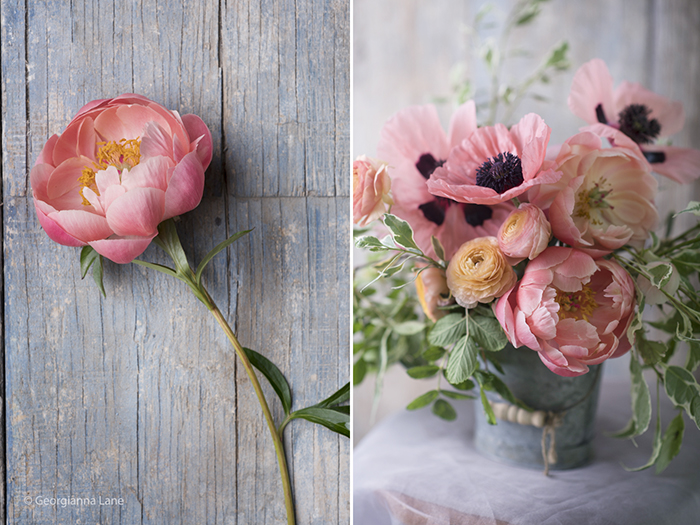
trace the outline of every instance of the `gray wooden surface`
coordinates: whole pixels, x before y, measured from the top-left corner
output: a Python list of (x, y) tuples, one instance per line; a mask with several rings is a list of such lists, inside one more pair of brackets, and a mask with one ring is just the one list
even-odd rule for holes
[[(700, 3), (696, 0), (591, 0), (587, 1), (553, 0), (544, 4), (544, 10), (535, 24), (513, 33), (512, 44), (532, 52), (532, 57), (514, 59), (505, 74), (505, 81), (512, 82), (534, 71), (545, 51), (561, 40), (569, 41), (572, 69), (553, 78), (551, 83), (534, 91), (551, 99), (546, 103), (530, 99), (525, 101), (515, 115), (515, 121), (530, 110), (539, 113), (552, 129), (552, 143), (561, 142), (576, 132), (585, 123), (570, 113), (566, 103), (574, 73), (584, 62), (597, 57), (606, 60), (616, 85), (625, 80), (640, 82), (649, 89), (683, 103), (686, 119), (684, 131), (674, 137), (674, 145), (700, 148)], [(354, 0), (353, 97), (353, 156), (361, 154), (374, 155), (381, 128), (390, 115), (409, 105), (431, 103), (436, 97), (450, 95), (450, 71), (455, 64), (462, 62), (473, 81), (483, 88), (488, 86), (485, 69), (474, 57), (469, 34), (463, 29), (472, 23), (477, 10), (485, 1), (445, 0), (430, 2), (418, 0)], [(434, 388), (433, 383), (407, 379), (404, 370), (390, 370), (377, 418), (401, 409), (420, 393)], [(689, 200), (700, 200), (700, 183), (687, 187), (659, 178), (663, 198), (656, 203), (662, 218), (671, 210), (681, 210)], [(356, 443), (369, 429), (369, 413), (374, 385), (369, 378), (354, 391), (353, 439)], [(492, 1), (498, 11), (505, 13), (514, 4), (513, 0)], [(438, 106), (445, 127), (453, 108), (449, 103)], [(624, 372), (626, 364), (610, 362)], [(687, 224), (692, 218), (681, 217), (678, 222)]]
[[(62, 130), (84, 102), (128, 92), (140, 93), (174, 110), (199, 114), (212, 130), (215, 150), (202, 204), (179, 222), (180, 234), (191, 261), (199, 261), (211, 247), (236, 231), (253, 227), (255, 231), (213, 261), (205, 273), (206, 285), (244, 344), (266, 355), (282, 369), (293, 387), (294, 409), (313, 404), (347, 382), (349, 370), (349, 5), (338, 0), (150, 2), (2, 0), (2, 156), (4, 328), (4, 446), (5, 488), (0, 521), (15, 524), (286, 524), (275, 454), (251, 387), (218, 326), (182, 283), (137, 266), (105, 263), (107, 299), (101, 298), (91, 280), (80, 281), (78, 250), (53, 244), (40, 229), (31, 201), (28, 172), (47, 137)], [(285, 432), (300, 524), (349, 523), (349, 440), (307, 422), (297, 421)], [(124, 498), (122, 506), (42, 505), (35, 498)], [(164, 263), (164, 256), (152, 245), (142, 259)], [(273, 411), (279, 419), (282, 407), (274, 400)]]

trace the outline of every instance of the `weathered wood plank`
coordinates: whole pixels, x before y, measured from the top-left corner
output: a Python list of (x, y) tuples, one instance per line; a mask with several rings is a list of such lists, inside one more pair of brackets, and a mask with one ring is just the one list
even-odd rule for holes
[[(256, 232), (213, 261), (203, 276), (220, 308), (250, 346), (264, 352), (290, 376), (298, 408), (317, 401), (347, 381), (349, 341), (347, 267), (348, 79), (347, 2), (312, 3), (236, 2), (234, 30), (230, 24), (234, 7), (212, 1), (188, 3), (29, 2), (27, 6), (2, 2), (4, 252), (7, 437), (7, 512), (11, 523), (285, 523), (284, 511), (273, 448), (247, 377), (237, 367), (226, 338), (183, 284), (140, 267), (106, 264), (107, 299), (101, 299), (91, 282), (79, 280), (78, 251), (54, 244), (41, 231), (29, 198), (28, 170), (49, 135), (60, 132), (82, 103), (135, 91), (183, 113), (196, 112), (211, 127), (215, 152), (200, 208), (182, 218), (179, 227), (185, 249), (195, 262), (217, 243), (239, 229), (254, 227)], [(295, 472), (299, 517), (311, 516), (314, 523), (348, 523), (347, 442), (324, 429), (288, 433), (290, 465), (322, 463), (306, 480)], [(123, 506), (39, 504), (35, 497), (123, 497)], [(314, 45), (325, 58), (310, 71), (295, 61), (300, 26), (310, 27), (321, 35), (305, 47), (309, 64), (315, 61)], [(164, 256), (151, 246), (142, 258), (166, 264)], [(308, 291), (324, 275), (325, 293)], [(309, 98), (319, 105), (309, 117), (306, 112)], [(310, 207), (307, 195), (326, 195)], [(311, 390), (305, 384), (310, 374), (318, 374)], [(273, 401), (274, 414), (281, 420), (281, 406)]]

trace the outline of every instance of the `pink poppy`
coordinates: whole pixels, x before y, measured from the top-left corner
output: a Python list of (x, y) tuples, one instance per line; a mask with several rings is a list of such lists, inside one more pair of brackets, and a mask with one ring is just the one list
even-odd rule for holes
[(622, 137), (629, 138), (639, 145), (654, 171), (680, 183), (689, 183), (700, 176), (700, 151), (694, 149), (655, 145), (656, 138), (672, 136), (683, 128), (685, 118), (682, 104), (668, 99), (645, 89), (638, 83), (623, 82), (613, 90), (613, 80), (604, 61), (600, 59), (594, 59), (582, 65), (575, 74), (568, 102), (571, 111), (590, 124), (601, 123), (613, 129), (605, 135), (613, 145), (618, 145)]
[(557, 184), (540, 186), (529, 195), (531, 202), (541, 206), (549, 206), (549, 218), (554, 235), (560, 240), (595, 257), (600, 257), (627, 244), (641, 248), (658, 221), (658, 213), (654, 204), (657, 191), (657, 183), (637, 146), (625, 137), (628, 147), (602, 148), (601, 138), (592, 132), (582, 132), (568, 139), (560, 148), (556, 161), (556, 169), (562, 172), (562, 177)]
[(635, 288), (633, 280), (623, 268), (613, 261), (603, 259), (595, 260), (582, 251), (564, 247), (550, 247), (528, 264), (520, 282), (498, 300), (494, 308), (495, 313), (509, 340), (516, 347), (525, 346), (538, 352), (543, 363), (552, 371), (563, 376), (577, 376), (588, 372), (588, 365), (598, 364), (609, 358), (620, 357), (632, 347), (625, 334), (635, 312)]
[(389, 164), (393, 200), (392, 213), (408, 222), (413, 229), (418, 246), (428, 255), (435, 257), (431, 242), (431, 236), (435, 236), (443, 244), (448, 260), (464, 242), (479, 237), (496, 235), (499, 227), (514, 207), (509, 203), (493, 206), (464, 204), (451, 199), (437, 197), (428, 191), (427, 182), (433, 171), (444, 163), (453, 148), (477, 129), (474, 101), (469, 101), (458, 108), (451, 120), (448, 135), (444, 132), (435, 107), (431, 105), (407, 107), (389, 119), (382, 130), (377, 150), (378, 157)]
[(204, 182), (204, 172), (212, 158), (212, 139), (208, 128), (200, 118), (192, 114), (181, 116), (140, 95), (126, 94), (113, 99), (93, 101), (83, 107), (68, 125), (63, 134), (50, 137), (31, 171), (30, 178), (35, 207), (41, 225), (52, 240), (67, 246), (91, 246), (99, 253), (117, 263), (128, 263), (143, 252), (157, 234), (158, 223), (191, 210), (198, 205), (202, 197)]
[(545, 157), (551, 130), (538, 115), (532, 113), (523, 117), (520, 122), (509, 129), (499, 123), (492, 127), (482, 127), (463, 140), (450, 154), (445, 165), (436, 169), (428, 182), (428, 188), (432, 194), (459, 202), (492, 205), (507, 201), (522, 194), (534, 186), (546, 183), (555, 183), (562, 175), (554, 170)]

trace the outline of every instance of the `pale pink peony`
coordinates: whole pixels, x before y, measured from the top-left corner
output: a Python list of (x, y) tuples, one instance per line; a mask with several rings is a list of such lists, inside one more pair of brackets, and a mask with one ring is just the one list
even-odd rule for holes
[(602, 148), (601, 140), (595, 133), (583, 132), (568, 139), (559, 151), (556, 161), (556, 169), (562, 172), (562, 177), (558, 183), (550, 186), (540, 186), (529, 195), (531, 202), (545, 208), (551, 200), (549, 218), (554, 236), (567, 244), (585, 251), (593, 257), (600, 257), (626, 244), (641, 248), (658, 221), (658, 215), (654, 202), (657, 191), (657, 183), (635, 144), (630, 142), (627, 147)]
[(551, 130), (538, 115), (531, 113), (523, 117), (520, 122), (508, 129), (502, 124), (480, 128), (463, 140), (450, 154), (445, 165), (436, 169), (428, 182), (428, 189), (432, 194), (460, 202), (487, 205), (502, 203), (520, 195), (536, 185), (556, 182), (561, 175), (545, 159), (546, 152)]
[(113, 99), (93, 101), (82, 108), (61, 135), (53, 135), (44, 146), (30, 175), (35, 207), (41, 225), (52, 240), (67, 246), (91, 246), (99, 253), (117, 263), (128, 263), (143, 252), (157, 234), (158, 223), (191, 210), (199, 204), (203, 194), (204, 172), (212, 158), (212, 139), (208, 128), (200, 118), (192, 114), (181, 116), (140, 95), (126, 94)]
[(480, 303), (488, 303), (501, 296), (515, 285), (517, 278), (512, 267), (499, 247), (496, 237), (484, 237), (471, 240), (460, 247), (451, 260), (446, 271), (447, 285), (457, 303), (466, 308), (471, 308)]
[(546, 249), (551, 238), (551, 227), (543, 211), (532, 203), (522, 203), (517, 210), (513, 211), (500, 227), (497, 238), (501, 249), (511, 264), (516, 264), (525, 259), (533, 259)]
[(604, 61), (600, 59), (593, 59), (579, 68), (574, 77), (568, 103), (572, 112), (590, 124), (600, 123), (610, 127), (613, 131), (607, 135), (613, 145), (618, 145), (622, 136), (627, 137), (639, 144), (652, 168), (656, 172), (680, 183), (688, 183), (700, 177), (700, 151), (693, 149), (653, 145), (658, 137), (667, 137), (679, 132), (684, 124), (684, 114), (682, 104), (647, 90), (637, 83), (624, 82), (613, 90), (613, 80)]
[(360, 155), (353, 163), (353, 220), (358, 226), (363, 227), (382, 216), (387, 210), (386, 206), (394, 204), (390, 194), (391, 182), (386, 163)]
[(434, 267), (430, 267), (420, 272), (416, 279), (415, 283), (418, 297), (420, 304), (426, 316), (434, 322), (448, 313), (446, 310), (441, 310), (439, 307), (447, 302), (443, 300), (449, 296), (449, 289), (447, 285), (445, 271)]
[(609, 358), (622, 356), (632, 347), (625, 334), (635, 312), (635, 289), (633, 280), (624, 269), (613, 261), (601, 259), (595, 260), (582, 251), (565, 247), (550, 247), (528, 264), (519, 284), (502, 296), (494, 307), (495, 313), (509, 340), (516, 347), (525, 346), (538, 352), (543, 363), (552, 371), (563, 376), (576, 376), (588, 372), (588, 365), (598, 364)]
[(458, 108), (451, 120), (448, 135), (443, 130), (435, 107), (431, 105), (408, 107), (394, 115), (383, 127), (377, 150), (378, 157), (389, 164), (393, 199), (392, 213), (408, 222), (414, 230), (416, 243), (424, 252), (432, 257), (436, 256), (431, 243), (431, 236), (435, 236), (443, 246), (448, 260), (465, 241), (481, 236), (496, 235), (498, 228), (514, 207), (509, 203), (490, 206), (464, 204), (448, 199), (436, 197), (429, 192), (426, 183), (433, 171), (445, 162), (451, 150), (477, 129), (474, 101), (469, 101)]

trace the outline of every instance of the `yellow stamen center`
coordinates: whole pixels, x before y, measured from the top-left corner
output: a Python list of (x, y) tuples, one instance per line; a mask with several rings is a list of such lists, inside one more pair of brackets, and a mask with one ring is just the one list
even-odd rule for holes
[(558, 314), (560, 319), (570, 318), (587, 320), (599, 305), (595, 300), (595, 291), (590, 288), (589, 285), (584, 285), (580, 291), (569, 293), (558, 290), (555, 300), (560, 306)]
[(121, 139), (120, 141), (98, 142), (99, 149), (96, 156), (97, 162), (94, 162), (92, 167), (86, 166), (83, 168), (81, 177), (77, 178), (81, 186), (79, 192), (82, 198), (82, 204), (86, 206), (91, 204), (83, 194), (84, 187), (90, 188), (99, 196), (100, 194), (96, 185), (95, 180), (96, 171), (107, 169), (110, 166), (114, 166), (119, 171), (120, 177), (123, 170), (129, 170), (139, 164), (141, 156), (140, 151), (140, 146), (141, 142), (138, 137), (135, 139)]
[(591, 211), (607, 208), (614, 208), (604, 199), (611, 193), (611, 189), (605, 190), (605, 180), (601, 184), (595, 183), (594, 189), (583, 189), (578, 192), (573, 216), (585, 218), (592, 221), (595, 224), (600, 225), (603, 223), (597, 218), (591, 218)]

